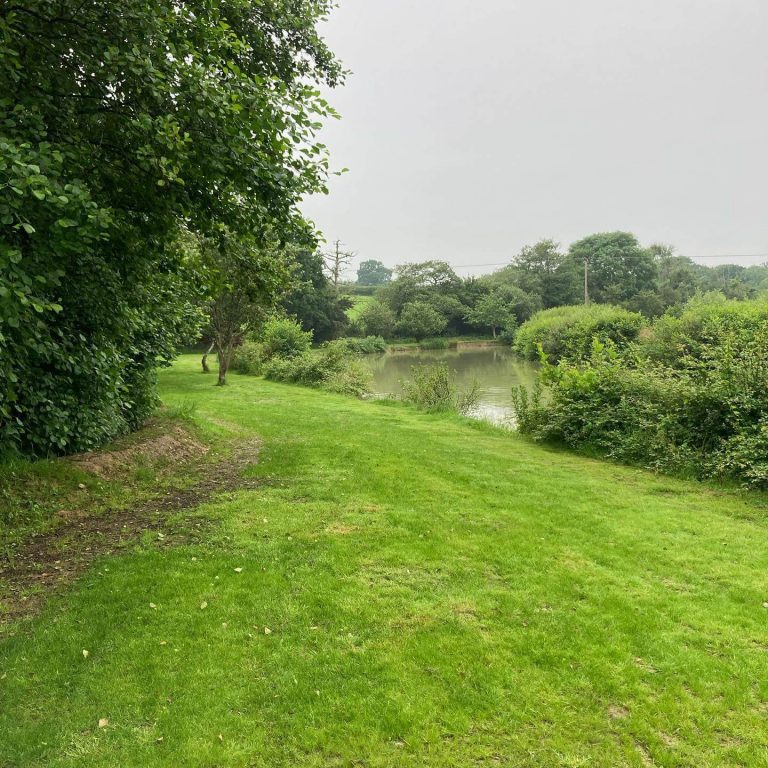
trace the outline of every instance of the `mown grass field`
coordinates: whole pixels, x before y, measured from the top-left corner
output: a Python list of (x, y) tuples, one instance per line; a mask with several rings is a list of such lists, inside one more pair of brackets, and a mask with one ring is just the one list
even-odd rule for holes
[(104, 559), (0, 646), (0, 767), (14, 766), (287, 766), (768, 766), (768, 510), (765, 499), (669, 479), (542, 448), (477, 423), (237, 376), (223, 389), (197, 371), (197, 358), (184, 358), (162, 377), (163, 398), (173, 407), (194, 401), (202, 432), (221, 440), (263, 439), (256, 488), (229, 493), (194, 511), (216, 521), (200, 542), (161, 549), (147, 536), (129, 554)]

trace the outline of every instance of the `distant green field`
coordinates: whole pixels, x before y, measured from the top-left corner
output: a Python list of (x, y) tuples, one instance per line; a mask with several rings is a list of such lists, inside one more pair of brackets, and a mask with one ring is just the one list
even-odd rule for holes
[(353, 302), (353, 304), (347, 312), (348, 318), (353, 321), (357, 319), (367, 305), (376, 300), (371, 296), (348, 296), (344, 298), (347, 298)]

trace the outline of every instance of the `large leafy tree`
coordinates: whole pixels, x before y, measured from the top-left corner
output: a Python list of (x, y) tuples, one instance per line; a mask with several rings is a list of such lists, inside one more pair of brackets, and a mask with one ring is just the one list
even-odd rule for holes
[(357, 272), (357, 282), (359, 285), (372, 286), (379, 286), (387, 283), (392, 279), (393, 270), (388, 268), (381, 262), (377, 260), (365, 260), (359, 266)]
[(514, 319), (514, 315), (502, 294), (503, 288), (482, 297), (473, 308), (466, 313), (466, 320), (473, 325), (481, 327), (490, 328), (494, 339), (497, 335), (497, 329), (511, 323)]
[(513, 327), (529, 319), (541, 306), (539, 297), (525, 292), (519, 286), (511, 285), (501, 285), (480, 298), (472, 309), (467, 312), (466, 317), (467, 321), (473, 325), (491, 329), (493, 337), (496, 338), (498, 328)]
[(404, 264), (397, 267), (396, 274), (399, 279), (405, 278), (413, 281), (416, 286), (423, 287), (438, 288), (444, 291), (456, 290), (462, 282), (453, 269), (447, 262), (436, 260), (422, 262)]
[(365, 336), (380, 336), (386, 338), (391, 337), (395, 329), (396, 321), (395, 315), (387, 305), (377, 300), (373, 300), (366, 304), (356, 320), (356, 325)]
[(421, 301), (416, 301), (406, 305), (403, 310), (397, 326), (398, 332), (403, 336), (412, 337), (419, 341), (430, 336), (438, 335), (444, 331), (447, 324), (446, 319), (428, 303)]
[(517, 283), (526, 293), (540, 296), (542, 303), (545, 308), (571, 303), (579, 297), (580, 286), (580, 275), (573, 263), (561, 250), (559, 244), (549, 239), (545, 239), (523, 248), (513, 261), (517, 277)]
[(416, 263), (409, 263), (398, 266), (395, 271), (395, 279), (380, 288), (377, 293), (378, 298), (389, 306), (398, 317), (406, 305), (418, 301), (429, 301), (436, 296), (455, 296), (460, 292), (462, 281), (448, 263), (441, 261), (427, 261)]
[(514, 257), (511, 264), (480, 280), (482, 285), (493, 290), (501, 286), (517, 286), (527, 294), (538, 297), (545, 308), (575, 303), (579, 301), (583, 293), (583, 275), (575, 261), (560, 249), (559, 244), (549, 239), (545, 239), (524, 247)]
[(571, 244), (569, 251), (570, 257), (578, 264), (586, 263), (588, 271), (590, 299), (602, 303), (616, 303), (627, 300), (644, 290), (654, 288), (657, 271), (657, 266), (652, 253), (642, 248), (634, 234), (618, 231), (591, 235)]
[(305, 331), (312, 331), (315, 341), (322, 342), (335, 338), (343, 333), (349, 322), (346, 312), (352, 304), (348, 298), (341, 296), (325, 274), (323, 255), (317, 251), (309, 248), (306, 243), (297, 248), (295, 258), (294, 285), (282, 298), (281, 305), (287, 314), (297, 319)]
[(0, 5), (0, 406), (0, 447), (13, 446), (27, 453), (44, 454), (88, 448), (139, 423), (154, 406), (153, 369), (172, 357), (178, 338), (193, 333), (200, 320), (193, 286), (200, 284), (200, 265), (180, 243), (184, 230), (206, 238), (226, 236), (257, 243), (264, 233), (294, 229), (298, 201), (304, 194), (324, 187), (328, 159), (313, 138), (321, 120), (332, 112), (316, 90), (321, 82), (333, 86), (343, 75), (339, 65), (318, 34), (315, 25), (331, 8), (328, 0), (229, 0), (192, 2), (125, 0), (117, 6), (106, 0), (13, 0)]

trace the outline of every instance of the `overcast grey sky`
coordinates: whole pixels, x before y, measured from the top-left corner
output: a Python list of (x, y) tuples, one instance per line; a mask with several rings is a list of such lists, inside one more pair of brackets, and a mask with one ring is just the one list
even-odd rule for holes
[[(331, 181), (331, 195), (309, 199), (303, 208), (330, 241), (339, 238), (363, 258), (378, 259), (391, 266), (407, 261), (443, 259), (456, 266), (505, 263), (525, 244), (550, 236), (565, 245), (591, 232), (624, 229), (636, 233), (642, 242), (671, 242), (685, 255), (768, 254), (768, 0), (343, 0), (324, 30), (331, 45), (353, 74), (329, 99), (343, 116), (322, 132), (335, 168), (349, 167), (350, 172)], [(459, 273), (492, 271), (480, 266)]]

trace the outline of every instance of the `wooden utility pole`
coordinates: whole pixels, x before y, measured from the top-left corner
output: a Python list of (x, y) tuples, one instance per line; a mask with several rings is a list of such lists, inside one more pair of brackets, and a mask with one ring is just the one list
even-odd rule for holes
[(588, 273), (588, 268), (589, 260), (586, 258), (584, 258), (584, 304), (589, 305), (590, 301), (589, 296)]
[(351, 251), (341, 251), (342, 244), (340, 240), (336, 240), (334, 244), (334, 250), (325, 255), (325, 261), (333, 283), (334, 287), (337, 288), (344, 268), (352, 259), (356, 254)]

